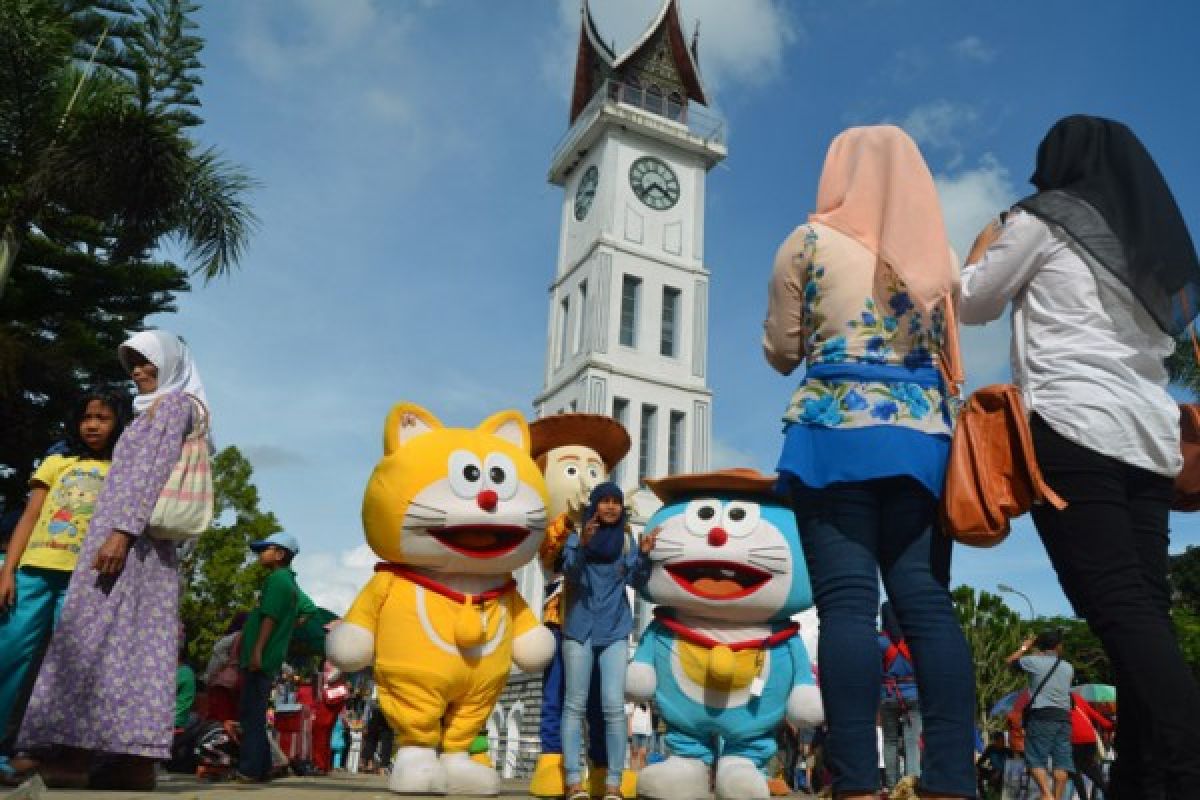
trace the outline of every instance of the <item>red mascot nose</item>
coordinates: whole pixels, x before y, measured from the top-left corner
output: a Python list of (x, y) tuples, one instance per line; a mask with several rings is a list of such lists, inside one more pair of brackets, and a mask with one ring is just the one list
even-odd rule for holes
[(709, 545), (713, 547), (721, 547), (727, 542), (728, 536), (727, 532), (723, 529), (719, 527), (715, 527), (708, 532), (707, 540)]
[(494, 490), (486, 489), (478, 493), (477, 498), (477, 503), (482, 510), (491, 512), (496, 509), (498, 502), (498, 495)]

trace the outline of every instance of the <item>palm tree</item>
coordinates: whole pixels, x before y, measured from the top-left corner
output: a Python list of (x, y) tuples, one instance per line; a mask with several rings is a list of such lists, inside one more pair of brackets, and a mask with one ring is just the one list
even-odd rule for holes
[[(81, 214), (100, 221), (109, 234), (104, 244), (114, 260), (143, 259), (163, 238), (177, 237), (182, 243), (195, 271), (207, 280), (229, 272), (236, 265), (257, 222), (244, 197), (256, 184), (242, 169), (195, 143), (185, 130), (201, 121), (194, 112), (200, 39), (189, 32), (195, 27), (188, 15), (197, 7), (186, 0), (150, 0), (136, 20), (127, 1), (0, 0), (0, 51), (9, 55), (0, 63), (0, 295), (26, 235), (33, 230), (51, 234), (55, 221)], [(90, 45), (88, 61), (81, 65), (78, 56)]]

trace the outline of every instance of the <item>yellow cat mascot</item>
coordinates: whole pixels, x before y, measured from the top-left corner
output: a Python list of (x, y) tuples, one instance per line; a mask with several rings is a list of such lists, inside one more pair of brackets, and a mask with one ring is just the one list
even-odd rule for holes
[(518, 411), (497, 412), (475, 429), (446, 429), (432, 414), (415, 404), (400, 403), (390, 411), (384, 430), (384, 457), (375, 468), (365, 492), (362, 516), (367, 541), (382, 561), (342, 622), (330, 632), (327, 644), (330, 659), (347, 672), (373, 665), (381, 706), (399, 744), (388, 788), (398, 793), (496, 795), (500, 789), (496, 771), (469, 759), (469, 746), (486, 721), (505, 684), (512, 662), (525, 671), (544, 670), (554, 652), (554, 637), (537, 619), (518, 594), (511, 572), (536, 556), (545, 531), (547, 495), (542, 474), (530, 456), (530, 432)]

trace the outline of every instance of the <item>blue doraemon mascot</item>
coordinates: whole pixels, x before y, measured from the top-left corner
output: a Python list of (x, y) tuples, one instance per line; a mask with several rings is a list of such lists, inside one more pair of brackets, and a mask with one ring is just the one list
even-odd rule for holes
[(663, 762), (646, 767), (638, 777), (638, 796), (660, 800), (689, 800), (708, 796), (711, 766), (716, 765), (715, 788), (717, 799), (745, 800), (770, 797), (764, 769), (776, 749), (776, 731), (785, 716), (797, 726), (819, 724), (823, 711), (810, 660), (792, 616), (813, 606), (810, 583), (793, 514), (773, 492), (774, 479), (744, 468), (711, 473), (676, 476), (646, 482), (664, 504), (645, 526), (657, 536), (651, 555), (653, 568), (642, 595), (655, 606), (655, 619), (644, 632), (627, 674), (627, 694), (636, 701), (655, 700), (668, 727), (666, 742), (672, 755)]

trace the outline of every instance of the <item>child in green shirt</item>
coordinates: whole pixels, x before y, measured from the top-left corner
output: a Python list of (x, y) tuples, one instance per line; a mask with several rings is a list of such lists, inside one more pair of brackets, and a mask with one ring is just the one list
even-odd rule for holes
[(242, 690), (240, 714), (242, 738), (238, 780), (242, 782), (265, 782), (270, 778), (271, 754), (266, 731), (266, 714), (273, 678), (280, 673), (300, 608), (302, 595), (297, 584), (291, 563), (298, 551), (298, 542), (291, 534), (277, 533), (265, 539), (251, 544), (251, 549), (259, 555), (259, 562), (271, 571), (263, 584), (258, 604), (251, 612), (243, 628), (241, 652), (239, 661), (242, 673)]

